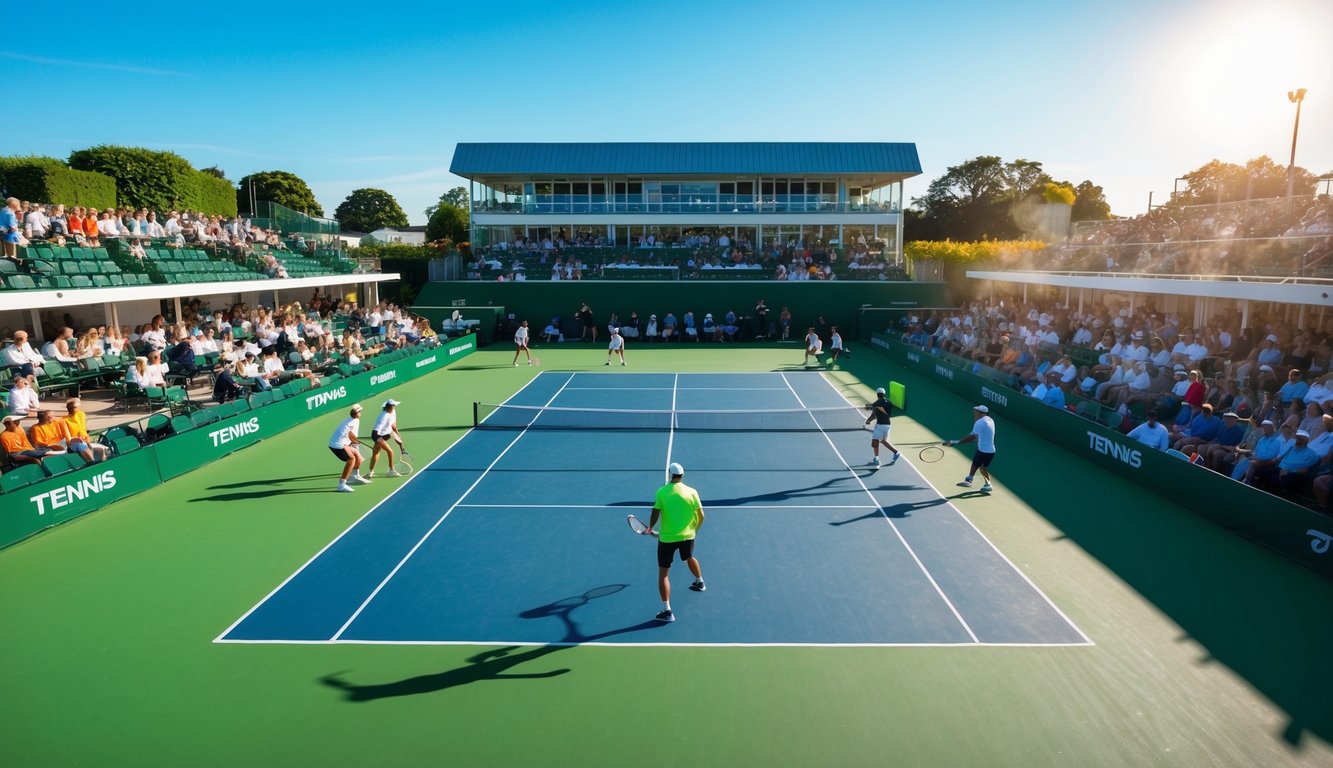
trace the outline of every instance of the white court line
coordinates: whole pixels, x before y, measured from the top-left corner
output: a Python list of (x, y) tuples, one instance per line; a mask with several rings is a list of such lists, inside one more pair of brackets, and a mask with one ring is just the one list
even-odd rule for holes
[[(472, 484), (446, 511), (378, 585), (334, 635), (331, 639), (336, 641), (396, 574), (463, 500), (476, 488), (489, 472), (526, 433), (533, 422), (530, 422), (499, 454)], [(572, 379), (572, 375), (551, 397), (547, 402), (547, 406), (557, 398)]]
[(664, 468), (665, 482), (670, 482), (670, 478), (669, 466), (672, 460), (673, 445), (674, 443), (675, 413), (677, 409), (677, 389), (679, 381), (679, 373), (677, 373), (673, 379), (671, 410), (673, 415), (669, 427), (668, 442), (666, 454), (666, 464)]
[[(1084, 639), (1086, 645), (1096, 645), (1030, 578), (1027, 574), (1016, 566), (966, 515), (917, 468), (909, 460), (906, 452), (902, 452), (900, 460), (905, 460), (917, 476), (941, 498), (944, 499), (949, 508), (959, 515), (1002, 559), (1006, 563), (1027, 582), (1032, 589), (1072, 628)], [(852, 408), (858, 408), (840, 390), (825, 378), (826, 384)]]
[[(635, 392), (654, 391), (676, 391), (677, 387), (568, 387), (567, 391), (577, 390), (586, 391), (631, 391)], [(760, 391), (788, 391), (782, 387), (682, 387), (686, 391), (732, 391), (737, 392)]]
[[(308, 567), (312, 563), (402, 489), (425, 474), (424, 470), (460, 443), (473, 430), (469, 429), (424, 466), (422, 470), (410, 475), (404, 483), (396, 488), (345, 529), (247, 611), (218, 636), (213, 642), (222, 642), (222, 639)], [(504, 401), (507, 403), (530, 386), (540, 378), (540, 374)]]
[[(944, 592), (893, 521), (887, 514), (861, 478), (846, 460), (814, 416), (810, 413), (810, 417), (835, 453), (847, 468), (848, 472), (854, 477), (878, 509), (928, 580), (975, 643), (980, 643), (979, 639)], [(783, 372), (783, 378), (803, 409), (806, 406)]]
[(366, 646), (399, 646), (550, 647), (569, 648), (586, 646), (590, 647), (634, 649), (648, 647), (691, 648), (803, 648), (807, 649), (882, 648), (1038, 648), (1087, 647), (1093, 643), (1042, 643), (988, 642), (928, 643), (894, 642), (877, 643), (861, 642), (802, 643), (766, 642), (609, 642), (603, 641), (569, 642), (500, 641), (488, 640), (375, 640), (348, 639), (328, 640), (266, 640), (235, 639), (215, 641), (221, 644), (256, 645), (343, 645)]
[[(651, 505), (641, 506), (574, 504), (543, 504), (539, 505), (519, 504), (457, 504), (459, 508), (539, 509), (651, 509)], [(722, 509), (737, 510), (787, 509), (806, 510), (837, 509), (857, 509), (868, 510), (881, 508), (875, 505), (821, 505), (815, 506), (790, 504), (792, 505), (708, 505), (707, 509), (714, 510)]]

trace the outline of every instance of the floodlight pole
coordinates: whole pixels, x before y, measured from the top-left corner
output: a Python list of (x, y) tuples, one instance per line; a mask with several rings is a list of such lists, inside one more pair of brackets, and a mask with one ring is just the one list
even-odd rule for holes
[(1292, 197), (1294, 189), (1294, 179), (1295, 157), (1301, 107), (1307, 91), (1304, 87), (1288, 92), (1289, 101), (1296, 104), (1296, 110), (1288, 174), (1287, 197)]

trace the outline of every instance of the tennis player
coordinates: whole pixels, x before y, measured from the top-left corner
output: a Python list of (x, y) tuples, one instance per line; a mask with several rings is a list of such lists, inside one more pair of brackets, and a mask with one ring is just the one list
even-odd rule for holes
[(985, 481), (980, 490), (985, 493), (992, 492), (991, 475), (988, 469), (995, 455), (995, 425), (992, 418), (988, 415), (988, 407), (983, 404), (973, 408), (974, 424), (972, 432), (963, 438), (956, 440), (950, 440), (947, 444), (952, 446), (975, 441), (977, 446), (971, 467), (965, 479), (957, 484), (960, 487), (972, 487), (974, 475), (979, 471)]
[(513, 362), (513, 367), (518, 367), (518, 359), (521, 354), (526, 354), (527, 358), (527, 362), (529, 366), (534, 366), (529, 346), (529, 332), (528, 321), (523, 320), (515, 332), (514, 341), (517, 346)]
[(610, 366), (613, 354), (618, 354), (620, 359), (621, 366), (626, 366), (625, 355), (624, 351), (625, 345), (625, 341), (618, 327), (614, 326), (610, 328), (610, 338), (607, 361), (603, 365)]
[(382, 411), (372, 429), (373, 448), (366, 479), (374, 479), (374, 470), (381, 452), (387, 454), (389, 467), (386, 477), (398, 477), (402, 475), (394, 468), (394, 453), (388, 441), (391, 437), (397, 444), (400, 451), (404, 449), (403, 441), (397, 429), (396, 408), (400, 401), (389, 399), (384, 402)]
[(877, 423), (872, 433), (871, 442), (873, 453), (871, 464), (875, 466), (880, 466), (879, 450), (881, 444), (892, 452), (893, 456), (889, 464), (895, 464), (899, 457), (899, 451), (889, 443), (888, 438), (890, 428), (892, 405), (886, 396), (885, 389), (881, 387), (876, 389), (877, 399), (868, 408), (872, 411), (865, 423), (869, 424), (872, 420)]
[(813, 326), (810, 326), (805, 340), (806, 346), (805, 357), (803, 361), (803, 367), (808, 366), (810, 357), (814, 355), (816, 364), (818, 364), (818, 356), (822, 350), (822, 342)]
[(670, 585), (668, 574), (675, 552), (684, 561), (695, 578), (689, 589), (698, 592), (706, 591), (699, 562), (694, 556), (694, 542), (697, 531), (703, 524), (705, 515), (697, 491), (683, 483), (684, 468), (678, 463), (671, 463), (668, 468), (671, 481), (657, 491), (648, 527), (650, 531), (661, 521), (657, 551), (659, 571), (659, 591), (664, 608), (655, 616), (658, 621), (671, 622), (675, 619), (670, 603)]
[(839, 357), (844, 351), (844, 344), (837, 325), (831, 326), (830, 352), (831, 356), (830, 365), (836, 365)]
[(363, 460), (356, 447), (360, 442), (357, 437), (359, 429), (359, 420), (362, 410), (361, 405), (357, 404), (351, 407), (348, 418), (341, 422), (330, 439), (329, 446), (332, 453), (345, 463), (337, 488), (337, 492), (353, 492), (348, 482), (367, 484), (372, 481), (359, 475), (359, 468)]

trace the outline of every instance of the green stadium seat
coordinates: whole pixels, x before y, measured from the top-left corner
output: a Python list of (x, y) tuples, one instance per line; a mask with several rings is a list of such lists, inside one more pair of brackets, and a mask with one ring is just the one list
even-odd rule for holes
[(182, 415), (176, 415), (171, 418), (170, 423), (174, 434), (180, 434), (192, 430), (195, 426), (189, 416)]
[(42, 466), (44, 471), (50, 476), (54, 476), (78, 469), (88, 465), (79, 454), (66, 453), (50, 456), (43, 460)]
[(89, 288), (94, 286), (91, 278), (85, 275), (72, 275), (70, 278), (73, 288)]
[(117, 455), (122, 455), (136, 451), (141, 447), (139, 440), (133, 436), (126, 435), (115, 439), (112, 445), (114, 450)]
[(99, 274), (92, 277), (92, 282), (95, 287), (110, 287), (111, 283), (108, 277), (104, 275)]
[(0, 476), (0, 487), (6, 492), (14, 491), (45, 479), (46, 475), (41, 466), (34, 464), (23, 464)]

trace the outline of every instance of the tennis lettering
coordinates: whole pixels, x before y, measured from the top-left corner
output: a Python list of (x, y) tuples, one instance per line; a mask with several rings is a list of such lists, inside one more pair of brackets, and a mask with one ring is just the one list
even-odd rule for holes
[(890, 344), (886, 341), (878, 337), (872, 337), (871, 341), (872, 345), (881, 347), (885, 349), (891, 349)]
[(953, 371), (949, 368), (938, 364), (935, 366), (936, 374), (952, 381), (954, 377)]
[(435, 363), (438, 358), (434, 355), (416, 362), (415, 367), (419, 368)]
[(253, 417), (247, 421), (226, 427), (209, 433), (212, 439), (214, 447), (218, 447), (238, 438), (259, 432), (259, 417)]
[(907, 352), (906, 357), (911, 361), (916, 363), (920, 363), (920, 356), (915, 353), (911, 352)]
[(1333, 541), (1333, 537), (1321, 531), (1314, 529), (1309, 529), (1306, 534), (1312, 537), (1310, 544), (1312, 550), (1317, 554), (1323, 554), (1327, 553), (1330, 547), (1330, 542)]
[(1089, 441), (1089, 447), (1099, 453), (1119, 460), (1133, 468), (1140, 468), (1142, 461), (1141, 452), (1088, 430)]
[(1002, 406), (1007, 406), (1007, 397), (1004, 395), (993, 391), (987, 388), (983, 387), (981, 392), (983, 400), (984, 399)]
[(334, 401), (347, 397), (347, 391), (345, 387), (341, 386), (336, 389), (325, 392), (317, 393), (306, 398), (307, 410), (313, 410)]
[(117, 481), (113, 470), (108, 470), (98, 475), (80, 481), (76, 484), (68, 485), (31, 497), (30, 501), (36, 503), (38, 515), (44, 515), (48, 508), (53, 511), (76, 501), (81, 501), (90, 496), (114, 488)]
[(395, 379), (397, 375), (397, 371), (388, 371), (387, 373), (372, 375), (370, 382), (371, 386), (377, 385), (385, 381)]
[(459, 353), (473, 348), (473, 344), (471, 342), (467, 342), (461, 345), (452, 347), (448, 350), (448, 354), (452, 356)]

